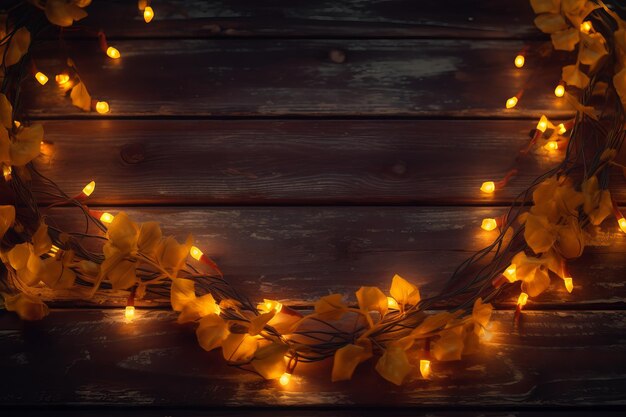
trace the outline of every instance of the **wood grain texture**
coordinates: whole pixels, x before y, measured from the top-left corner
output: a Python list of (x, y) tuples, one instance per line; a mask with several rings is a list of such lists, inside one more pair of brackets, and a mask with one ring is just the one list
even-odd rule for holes
[[(97, 190), (91, 198), (91, 204), (232, 204), (505, 204), (512, 201), (538, 177), (558, 164), (564, 152), (552, 153), (540, 148), (517, 163), (518, 151), (527, 146), (534, 121), (470, 120), (437, 121), (423, 120), (400, 121), (328, 120), (289, 121), (231, 120), (227, 121), (173, 120), (99, 120), (95, 121), (44, 121), (47, 145), (43, 147), (44, 154), (36, 161), (36, 167), (70, 194), (77, 193), (93, 178), (97, 183)], [(509, 185), (494, 195), (485, 195), (478, 190), (484, 180), (499, 180), (515, 165), (521, 172)], [(621, 170), (617, 170), (612, 182), (615, 199), (626, 203), (625, 181)]]
[(519, 329), (514, 328), (512, 312), (494, 312), (493, 341), (485, 345), (481, 352), (460, 362), (437, 363), (433, 365), (434, 378), (428, 382), (418, 379), (399, 389), (379, 378), (373, 370), (374, 362), (365, 362), (355, 373), (355, 382), (330, 383), (329, 378), (331, 362), (326, 362), (312, 366), (299, 365), (289, 388), (283, 389), (274, 381), (266, 382), (254, 375), (227, 368), (219, 351), (206, 353), (197, 344), (192, 327), (176, 325), (172, 312), (140, 310), (134, 323), (123, 323), (122, 310), (57, 310), (41, 322), (24, 323), (7, 313), (0, 315), (0, 364), (6, 375), (0, 381), (0, 400), (3, 405), (29, 405), (46, 406), (64, 404), (83, 405), (192, 407), (215, 406), (314, 406), (337, 407), (351, 406), (404, 407), (409, 406), (439, 408), (482, 406), (526, 408), (551, 406), (624, 405), (623, 389), (626, 378), (626, 345), (622, 334), (626, 329), (624, 312), (525, 312)]
[[(569, 105), (553, 95), (554, 86), (559, 82), (562, 66), (575, 60), (571, 55), (558, 53), (549, 58), (529, 57), (527, 66), (520, 70), (513, 67), (513, 57), (525, 46), (539, 48), (538, 42), (461, 40), (163, 40), (111, 41), (121, 52), (122, 58), (113, 61), (100, 52), (96, 41), (68, 42), (68, 52), (60, 48), (58, 43), (44, 42), (33, 54), (41, 71), (51, 74), (61, 71), (65, 62), (62, 58), (67, 52), (74, 59), (92, 96), (109, 101), (112, 117), (166, 116), (207, 117), (356, 116), (467, 117), (539, 117), (544, 112), (552, 117), (572, 115)], [(43, 87), (33, 79), (23, 85), (27, 94), (26, 107), (31, 118), (68, 117), (102, 117), (73, 107), (52, 82)], [(504, 109), (505, 100), (522, 89), (529, 91), (514, 109)], [(335, 63), (328, 58), (331, 50), (345, 51), (345, 63)]]
[(445, 11), (437, 0), (422, 0), (418, 2), (410, 0), (389, 1), (377, 0), (307, 1), (303, 0), (289, 1), (283, 0), (268, 2), (249, 0), (208, 1), (204, 0), (170, 0), (166, 2), (154, 2), (155, 18), (149, 25), (145, 25), (135, 2), (123, 0), (108, 0), (94, 3), (87, 9), (91, 15), (80, 24), (90, 27), (103, 28), (109, 37), (157, 37), (358, 37), (385, 38), (389, 37), (518, 38), (539, 37), (540, 33), (533, 25), (534, 14), (527, 0), (511, 0), (504, 2), (493, 0), (457, 0), (447, 1)]
[[(434, 296), (457, 266), (476, 251), (490, 244), (496, 234), (479, 229), (482, 218), (503, 215), (505, 208), (434, 207), (291, 207), (155, 208), (125, 209), (128, 214), (137, 221), (158, 221), (163, 224), (164, 234), (175, 234), (181, 241), (191, 232), (198, 245), (218, 263), (231, 283), (253, 299), (276, 298), (290, 305), (309, 306), (321, 296), (337, 292), (354, 301), (354, 292), (362, 285), (376, 285), (387, 291), (394, 273), (400, 274), (420, 287), (423, 296)], [(591, 242), (599, 247), (589, 248), (585, 256), (569, 265), (576, 285), (572, 294), (566, 292), (560, 280), (554, 279), (551, 289), (529, 303), (529, 308), (553, 308), (557, 306), (572, 308), (606, 308), (623, 306), (626, 297), (624, 253), (626, 249), (626, 237), (613, 224)], [(54, 211), (48, 223), (61, 225), (67, 230), (83, 231), (85, 226), (80, 215), (72, 216), (68, 208)], [(125, 303), (126, 297), (117, 293), (117, 299), (106, 294), (92, 302), (117, 305)], [(498, 302), (501, 307), (514, 307), (518, 293), (517, 288)], [(169, 304), (169, 300), (157, 300), (154, 304)]]

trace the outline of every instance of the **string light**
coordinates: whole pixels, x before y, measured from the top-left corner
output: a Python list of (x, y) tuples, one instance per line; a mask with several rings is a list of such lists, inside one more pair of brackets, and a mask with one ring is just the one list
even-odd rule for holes
[(573, 279), (570, 277), (565, 277), (564, 279), (563, 277), (565, 287), (568, 292), (571, 293), (573, 289)]
[(398, 310), (400, 309), (399, 306), (398, 302), (392, 297), (387, 297), (387, 305), (389, 309)]
[(559, 83), (556, 87), (554, 91), (555, 96), (560, 98), (564, 96), (565, 92), (565, 88), (563, 84), (561, 83)]
[(588, 35), (593, 28), (592, 23), (589, 21), (584, 21), (580, 26), (580, 31)]
[(203, 255), (203, 253), (198, 247), (194, 246), (193, 245), (190, 249), (190, 254), (195, 260), (200, 261)]
[(100, 114), (104, 114), (109, 113), (110, 110), (109, 105), (106, 101), (98, 101), (96, 104), (95, 108), (98, 113)]
[(492, 181), (486, 181), (488, 182), (483, 182), (480, 188), (481, 191), (488, 194), (494, 193), (496, 186), (495, 188), (495, 183)]
[(545, 149), (549, 151), (555, 151), (559, 149), (558, 143), (556, 141), (550, 140), (552, 141), (548, 141), (544, 146)]
[(125, 309), (125, 318), (127, 322), (131, 322), (134, 319), (135, 315), (135, 307), (133, 306), (126, 306)]
[(109, 224), (113, 222), (114, 218), (115, 217), (111, 214), (107, 212), (103, 213), (102, 214), (99, 219), (100, 219), (101, 222)]
[(542, 115), (536, 127), (536, 129), (543, 133), (547, 130), (549, 121), (548, 122), (548, 118), (544, 115)]
[(119, 50), (113, 47), (109, 46), (106, 50), (106, 55), (113, 59), (119, 59), (121, 56)]
[(7, 181), (11, 180), (12, 168), (12, 167), (7, 165), (3, 165), (3, 174), (5, 181)]
[(504, 272), (502, 274), (508, 281), (512, 283), (516, 281), (517, 281), (516, 270), (516, 266), (515, 264), (511, 264), (510, 266), (506, 268)]
[(506, 100), (505, 107), (508, 109), (514, 108), (517, 105), (518, 101), (518, 97), (516, 96), (514, 96)]
[(96, 184), (95, 181), (92, 181), (89, 183), (83, 188), (82, 193), (85, 197), (89, 197), (93, 192), (95, 189)]
[(70, 78), (68, 74), (64, 73), (60, 73), (55, 76), (55, 80), (57, 84), (61, 86), (64, 85), (69, 82)]
[(486, 218), (482, 220), (481, 228), (487, 231), (491, 231), (497, 228), (497, 223), (496, 219), (492, 218)]
[(518, 54), (515, 58), (514, 63), (515, 67), (520, 68), (522, 68), (523, 67), (525, 63), (525, 59), (524, 55), (520, 54)]
[(431, 374), (431, 364), (430, 360), (425, 359), (421, 359), (420, 362), (420, 372), (423, 378), (425, 379), (429, 379)]
[(42, 85), (45, 85), (48, 81), (48, 77), (44, 74), (41, 72), (37, 72), (35, 75), (36, 80)]
[(517, 305), (518, 309), (522, 310), (520, 309), (527, 303), (528, 299), (528, 294), (524, 292), (521, 292), (518, 298)]
[(280, 302), (272, 300), (267, 300), (266, 298), (263, 305), (266, 311), (267, 312), (271, 312), (269, 311), (275, 310), (276, 313), (278, 313), (282, 310), (283, 306)]
[(289, 373), (286, 372), (282, 374), (279, 379), (279, 383), (283, 386), (285, 386), (289, 384), (292, 375)]
[(623, 216), (622, 218), (618, 219), (618, 224), (622, 232), (626, 233), (626, 220)]
[(567, 132), (567, 130), (566, 126), (562, 123), (560, 123), (557, 127), (557, 133), (560, 135), (562, 135)]
[(152, 8), (153, 7), (148, 6), (146, 7), (145, 8), (143, 14), (144, 20), (146, 23), (150, 23), (154, 17), (154, 12)]
[(21, 126), (21, 122), (17, 121), (16, 119), (14, 122), (14, 126), (17, 128), (19, 128)]

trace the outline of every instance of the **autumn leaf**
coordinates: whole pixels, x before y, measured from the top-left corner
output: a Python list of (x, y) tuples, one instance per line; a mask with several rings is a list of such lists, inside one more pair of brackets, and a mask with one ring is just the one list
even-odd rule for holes
[(245, 334), (231, 333), (222, 341), (222, 352), (225, 359), (230, 362), (247, 362), (253, 358), (258, 346), (258, 340), (257, 338), (246, 333)]
[(455, 326), (455, 327), (442, 331), (439, 338), (434, 342), (431, 350), (434, 357), (440, 361), (447, 361), (460, 360), (464, 347), (464, 341), (465, 337), (463, 333), (463, 326)]
[(0, 49), (0, 65), (3, 61), (2, 59), (4, 56), (4, 64), (8, 67), (18, 63), (21, 59), (28, 51), (31, 40), (30, 32), (24, 27), (20, 27), (11, 38), (6, 50)]
[(586, 88), (590, 80), (588, 76), (581, 71), (577, 65), (569, 65), (562, 68), (562, 78), (567, 84), (571, 86), (575, 86), (581, 89)]
[[(46, 0), (45, 11), (46, 16), (51, 23), (63, 27), (67, 27), (72, 25), (74, 21), (80, 20), (87, 16), (87, 13), (80, 7), (84, 7), (90, 3), (91, 2), (64, 0)], [(85, 6), (78, 6), (82, 4), (85, 4)]]
[(193, 280), (186, 279), (180, 278), (176, 278), (172, 280), (170, 292), (170, 298), (173, 311), (181, 311), (188, 303), (196, 299), (195, 290), (195, 284)]
[(560, 12), (560, 0), (530, 0), (534, 12), (537, 14), (544, 13), (553, 13), (555, 14)]
[(589, 33), (591, 34), (580, 33), (581, 41), (579, 57), (581, 63), (586, 65), (593, 66), (602, 58), (608, 54), (605, 38), (599, 33)]
[(562, 30), (551, 34), (551, 38), (553, 45), (556, 50), (573, 51), (578, 43), (580, 39), (580, 30), (573, 28)]
[(420, 300), (420, 293), (418, 287), (412, 284), (404, 279), (400, 276), (396, 274), (393, 278), (391, 287), (390, 292), (391, 296), (397, 301), (400, 306), (409, 305), (414, 306), (418, 304)]
[(340, 319), (347, 310), (347, 305), (343, 301), (343, 296), (340, 294), (332, 294), (321, 298), (315, 302), (314, 306), (316, 315), (323, 320), (336, 320)]
[(15, 207), (11, 205), (2, 205), (0, 208), (0, 240), (1, 240), (10, 227), (12, 227), (15, 221)]
[(286, 369), (285, 354), (287, 353), (288, 349), (287, 345), (280, 343), (271, 343), (256, 350), (252, 364), (255, 370), (265, 379), (275, 379), (280, 377), (284, 373)]
[(10, 129), (13, 127), (12, 116), (13, 111), (12, 106), (5, 94), (0, 94), (0, 122), (6, 129)]
[(371, 351), (368, 352), (365, 347), (353, 344), (348, 344), (335, 351), (331, 378), (332, 382), (347, 380), (351, 379), (355, 370), (358, 365), (372, 356)]
[(473, 321), (483, 328), (486, 327), (490, 320), (493, 309), (492, 305), (488, 303), (485, 304), (482, 302), (482, 298), (478, 297), (474, 303), (472, 313), (472, 317)]
[(601, 190), (596, 176), (591, 177), (583, 182), (581, 187), (584, 198), (583, 210), (589, 217), (592, 224), (596, 226), (600, 224), (607, 217), (612, 214), (612, 203), (609, 190), (605, 189)]
[(400, 386), (404, 381), (407, 375), (411, 372), (412, 368), (408, 360), (405, 350), (397, 346), (391, 346), (386, 349), (378, 361), (375, 368), (378, 373), (385, 379), (394, 384)]
[(182, 309), (178, 318), (178, 323), (185, 323), (195, 321), (210, 314), (216, 314), (218, 307), (216, 302), (212, 294), (208, 293), (200, 297), (195, 298), (187, 303), (185, 305)]
[(222, 343), (229, 334), (228, 325), (222, 318), (215, 314), (210, 314), (200, 319), (199, 326), (196, 330), (196, 334), (199, 344), (204, 350), (209, 351), (222, 346)]
[(36, 124), (29, 127), (24, 127), (19, 130), (15, 137), (15, 141), (10, 145), (10, 152), (11, 164), (15, 166), (24, 166), (38, 156), (40, 153), (41, 142), (44, 134), (42, 124)]
[(193, 242), (193, 237), (189, 235), (185, 243), (178, 243), (174, 237), (170, 236), (161, 240), (155, 250), (155, 256), (160, 266), (173, 276), (176, 276), (179, 270), (184, 267), (188, 255)]
[(15, 311), (22, 320), (39, 320), (48, 315), (49, 311), (48, 307), (38, 298), (32, 295), (24, 293), (19, 293), (14, 295), (3, 294), (6, 311)]
[(142, 224), (140, 228), (137, 242), (138, 250), (142, 253), (149, 256), (153, 255), (157, 248), (162, 238), (162, 233), (158, 222), (147, 222)]
[(87, 112), (91, 111), (91, 97), (88, 92), (86, 87), (82, 81), (81, 81), (72, 88), (70, 95), (71, 100), (73, 105)]
[(522, 281), (522, 290), (532, 297), (539, 295), (549, 287), (550, 280), (545, 260), (541, 258), (529, 257), (523, 252), (520, 252), (512, 258), (512, 264), (516, 265), (516, 277)]
[(537, 215), (530, 213), (526, 218), (524, 234), (525, 241), (532, 250), (537, 254), (545, 252), (551, 249), (557, 237), (557, 232), (554, 226), (549, 221), (547, 217), (543, 215)]
[(388, 305), (387, 298), (383, 292), (377, 287), (367, 287), (363, 286), (356, 293), (358, 303), (361, 310), (366, 313), (370, 311), (377, 311), (380, 313), (381, 317), (385, 315), (388, 309)]

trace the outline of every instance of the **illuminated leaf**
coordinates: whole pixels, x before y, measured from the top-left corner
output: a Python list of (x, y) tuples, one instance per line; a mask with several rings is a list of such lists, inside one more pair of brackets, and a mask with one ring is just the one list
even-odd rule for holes
[(472, 319), (483, 328), (488, 324), (493, 310), (493, 306), (489, 303), (485, 304), (482, 303), (482, 298), (478, 298), (475, 302), (473, 308), (472, 315)]
[(246, 362), (252, 359), (258, 347), (258, 339), (255, 337), (248, 334), (243, 334), (231, 333), (222, 341), (222, 352), (225, 359), (230, 362)]
[(182, 244), (178, 243), (174, 237), (170, 236), (160, 241), (155, 254), (157, 260), (160, 266), (174, 276), (184, 265), (192, 245), (193, 239), (190, 235), (187, 239), (186, 242)]
[(71, 100), (73, 105), (85, 111), (89, 112), (91, 109), (91, 97), (88, 92), (86, 87), (82, 81), (81, 81), (72, 88), (70, 95)]
[(531, 0), (531, 5), (533, 10), (536, 14), (545, 13), (560, 13), (560, 0)]
[(23, 166), (30, 162), (40, 154), (41, 141), (43, 140), (43, 128), (41, 124), (36, 124), (29, 127), (24, 127), (15, 135), (15, 140), (11, 145), (10, 149), (11, 163), (16, 166)]
[(568, 29), (559, 31), (551, 34), (551, 38), (553, 45), (556, 50), (573, 51), (578, 43), (580, 39), (580, 30), (573, 28)]
[(380, 312), (381, 316), (385, 315), (388, 309), (388, 304), (386, 295), (377, 287), (367, 287), (363, 286), (356, 293), (357, 300), (360, 308), (363, 312), (376, 311)]
[(564, 258), (569, 259), (576, 258), (582, 255), (585, 246), (583, 232), (578, 223), (577, 217), (570, 217), (565, 225), (558, 226), (558, 233), (555, 248)]
[(162, 233), (158, 223), (156, 222), (147, 222), (142, 224), (139, 233), (138, 240), (137, 244), (139, 251), (147, 255), (152, 255), (155, 251), (162, 238)]
[(391, 296), (401, 305), (409, 305), (413, 306), (418, 304), (420, 300), (420, 293), (417, 286), (410, 283), (404, 279), (400, 276), (396, 274), (393, 278), (391, 287), (390, 292)]
[(23, 293), (19, 293), (15, 295), (11, 295), (3, 294), (6, 310), (16, 312), (22, 320), (39, 320), (48, 315), (49, 311), (48, 307), (38, 298), (32, 295)]
[(276, 312), (275, 310), (271, 310), (270, 312), (261, 314), (254, 317), (251, 321), (248, 329), (248, 333), (253, 336), (259, 334), (264, 328), (271, 319), (275, 316)]
[(583, 210), (589, 217), (592, 224), (598, 226), (607, 217), (612, 214), (612, 203), (609, 190), (600, 190), (597, 176), (593, 176), (585, 181), (584, 180), (581, 187), (584, 198)]
[(0, 63), (2, 63), (2, 58), (4, 55), (4, 64), (8, 67), (18, 63), (21, 59), (28, 51), (30, 45), (31, 37), (30, 33), (25, 27), (21, 27), (15, 32), (3, 54), (0, 54)]
[(541, 215), (537, 215), (530, 213), (526, 219), (524, 234), (525, 241), (532, 250), (537, 254), (539, 254), (547, 251), (553, 246), (557, 236), (555, 227), (549, 222), (546, 216)]
[(7, 256), (10, 264), (13, 269), (18, 270), (25, 268), (28, 262), (31, 253), (29, 244), (27, 242), (15, 245), (8, 253)]
[(537, 27), (543, 32), (549, 34), (564, 30), (568, 28), (567, 24), (563, 17), (559, 14), (540, 14), (535, 18), (534, 22)]
[(315, 313), (323, 320), (336, 320), (340, 319), (343, 314), (347, 311), (347, 306), (343, 301), (343, 296), (340, 294), (333, 294), (320, 298), (315, 304)]
[(265, 379), (275, 379), (280, 377), (286, 370), (285, 354), (287, 353), (288, 349), (286, 344), (272, 343), (256, 350), (252, 364), (255, 370)]
[(333, 382), (351, 379), (355, 370), (358, 365), (372, 356), (364, 347), (352, 344), (348, 344), (335, 351), (331, 378)]
[(434, 342), (431, 350), (434, 357), (440, 361), (447, 361), (460, 360), (464, 346), (464, 338), (463, 329), (460, 325), (455, 327), (442, 331), (439, 338)]
[(0, 240), (2, 239), (10, 227), (12, 227), (15, 221), (15, 207), (11, 205), (2, 205), (0, 208)]
[(139, 228), (134, 222), (132, 222), (125, 212), (119, 212), (114, 218), (108, 228), (107, 237), (113, 246), (114, 246), (123, 254), (128, 254), (136, 252)]
[(579, 55), (580, 62), (586, 65), (594, 66), (599, 60), (608, 54), (605, 39), (600, 33), (591, 33), (589, 34), (581, 33), (581, 47)]
[(377, 362), (376, 367), (377, 372), (385, 379), (398, 386), (402, 384), (408, 374), (411, 372), (412, 368), (408, 360), (405, 350), (399, 347), (391, 346), (385, 350), (383, 354)]
[(569, 65), (562, 68), (562, 78), (567, 84), (571, 86), (575, 86), (581, 89), (585, 88), (589, 83), (589, 77), (585, 74), (579, 69), (578, 65)]
[(51, 23), (63, 27), (71, 26), (74, 22), (82, 19), (87, 16), (87, 13), (73, 1), (63, 0), (46, 0), (45, 12), (46, 16)]
[(200, 319), (199, 326), (196, 330), (196, 334), (198, 342), (203, 349), (207, 351), (210, 351), (221, 346), (223, 341), (229, 334), (228, 325), (222, 318), (215, 314), (210, 314)]
[(172, 279), (170, 294), (172, 309), (175, 311), (180, 311), (190, 302), (196, 299), (195, 290), (195, 284), (193, 280), (178, 278)]
[(185, 323), (195, 321), (210, 314), (214, 314), (219, 310), (216, 302), (211, 293), (206, 294), (189, 301), (182, 309), (178, 318), (178, 323)]
[(463, 312), (460, 310), (454, 313), (444, 312), (438, 313), (427, 317), (426, 319), (411, 332), (412, 335), (417, 337), (425, 335), (444, 327), (452, 320), (457, 316)]
[(532, 297), (539, 295), (549, 287), (550, 281), (549, 275), (545, 263), (545, 259), (529, 257), (523, 252), (520, 252), (514, 256), (512, 263), (516, 265), (516, 275), (518, 279), (522, 280), (522, 290)]
[(40, 256), (50, 251), (52, 244), (51, 240), (48, 233), (48, 226), (42, 222), (32, 237), (33, 251), (36, 256)]
[(113, 289), (118, 290), (128, 289), (137, 282), (136, 269), (136, 262), (126, 259), (122, 259), (110, 268), (106, 276), (110, 282)]
[(12, 106), (8, 99), (7, 99), (6, 95), (0, 93), (0, 123), (7, 129), (11, 129), (13, 126), (12, 115), (13, 111)]

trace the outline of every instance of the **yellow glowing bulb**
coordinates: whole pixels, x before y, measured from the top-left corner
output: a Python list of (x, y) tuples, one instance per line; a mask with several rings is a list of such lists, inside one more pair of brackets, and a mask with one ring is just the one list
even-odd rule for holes
[(279, 379), (279, 383), (283, 386), (284, 386), (288, 385), (291, 379), (291, 374), (286, 372), (282, 374)]
[(580, 26), (580, 30), (584, 33), (588, 34), (593, 28), (592, 23), (589, 21), (584, 21)]
[(108, 47), (106, 51), (107, 56), (108, 56), (113, 59), (117, 59), (121, 57), (119, 50), (113, 47)]
[(48, 81), (48, 77), (44, 74), (42, 72), (38, 72), (34, 75), (37, 80), (41, 85), (45, 85)]
[(133, 306), (126, 306), (125, 311), (125, 319), (128, 321), (132, 321), (135, 315), (135, 307)]
[(199, 261), (202, 257), (203, 256), (203, 252), (198, 248), (196, 246), (192, 246), (190, 249), (190, 255), (195, 259)]
[(512, 264), (508, 267), (507, 267), (503, 274), (508, 281), (512, 283), (513, 282), (517, 281), (516, 272), (516, 264)]
[(544, 115), (542, 115), (538, 123), (536, 128), (543, 133), (544, 132), (545, 132), (548, 126), (548, 120), (546, 116)]
[(618, 224), (621, 230), (625, 233), (626, 233), (626, 219), (622, 217), (618, 220)]
[(83, 188), (82, 193), (86, 196), (90, 196), (93, 192), (95, 189), (96, 184), (95, 181), (92, 181), (89, 183)]
[(51, 247), (49, 252), (53, 254), (56, 254), (60, 249), (59, 247), (53, 244)]
[(520, 54), (515, 57), (514, 63), (517, 68), (521, 68), (523, 67), (525, 62), (525, 57), (522, 55)]
[(387, 305), (389, 309), (399, 310), (399, 305), (397, 301), (392, 297), (387, 297)]
[(62, 73), (61, 74), (57, 74), (55, 77), (55, 81), (56, 81), (58, 85), (62, 85), (66, 84), (69, 80), (70, 78), (68, 74)]
[(565, 89), (563, 85), (562, 84), (558, 84), (560, 85), (557, 85), (554, 91), (555, 96), (558, 97), (563, 97), (565, 92)]
[(518, 102), (518, 98), (514, 96), (508, 99), (507, 100), (505, 105), (507, 109), (511, 109), (511, 108), (515, 107)]
[(18, 128), (21, 126), (21, 122), (20, 122), (16, 120), (14, 122), (15, 127)]
[(144, 9), (143, 16), (146, 23), (150, 23), (154, 17), (154, 12), (152, 8), (153, 7), (148, 6)]
[(107, 212), (104, 212), (100, 217), (100, 221), (104, 223), (110, 224), (114, 220), (114, 216), (111, 214)]
[(517, 303), (517, 305), (521, 307), (522, 306), (526, 305), (528, 298), (528, 294), (524, 292), (522, 292), (519, 296)]
[(422, 376), (425, 380), (430, 378), (431, 370), (431, 364), (429, 360), (422, 359), (421, 361), (420, 359), (420, 372)]
[(480, 188), (481, 191), (488, 194), (493, 193), (495, 190), (495, 183), (492, 181), (486, 181), (488, 182), (483, 182)]
[(548, 141), (544, 147), (546, 150), (553, 151), (558, 150), (559, 147), (557, 142), (555, 141)]
[(564, 279), (563, 277), (565, 287), (569, 293), (571, 293), (573, 289), (573, 279), (570, 277), (565, 277)]
[(491, 231), (497, 228), (497, 223), (496, 219), (490, 218), (486, 218), (482, 220), (481, 228), (487, 231)]
[(98, 101), (96, 104), (95, 108), (97, 112), (101, 114), (105, 114), (109, 112), (110, 111), (109, 104), (105, 101)]
[(3, 175), (5, 180), (8, 181), (11, 179), (12, 169), (12, 167), (11, 166), (3, 165)]
[(567, 132), (567, 129), (563, 123), (561, 123), (557, 126), (558, 130), (558, 134), (561, 135), (562, 135)]

